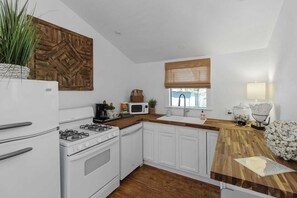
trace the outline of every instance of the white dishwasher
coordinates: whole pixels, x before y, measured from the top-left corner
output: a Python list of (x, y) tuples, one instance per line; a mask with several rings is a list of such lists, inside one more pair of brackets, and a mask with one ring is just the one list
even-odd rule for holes
[(139, 123), (126, 128), (120, 130), (120, 168), (120, 179), (122, 180), (127, 176), (134, 170), (139, 166), (143, 165), (143, 151), (142, 147), (143, 143), (142, 123)]

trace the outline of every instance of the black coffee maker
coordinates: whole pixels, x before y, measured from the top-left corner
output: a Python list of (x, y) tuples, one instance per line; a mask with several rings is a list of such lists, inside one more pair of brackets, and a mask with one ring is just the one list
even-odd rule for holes
[(96, 104), (96, 116), (94, 120), (98, 122), (102, 122), (110, 118), (108, 116), (107, 113), (107, 108), (108, 104), (104, 103), (102, 104)]

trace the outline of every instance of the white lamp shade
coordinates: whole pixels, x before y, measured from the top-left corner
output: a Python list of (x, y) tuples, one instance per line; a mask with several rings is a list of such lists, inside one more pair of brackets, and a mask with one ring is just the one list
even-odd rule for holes
[(247, 86), (247, 97), (248, 99), (263, 100), (266, 98), (266, 83), (248, 83)]

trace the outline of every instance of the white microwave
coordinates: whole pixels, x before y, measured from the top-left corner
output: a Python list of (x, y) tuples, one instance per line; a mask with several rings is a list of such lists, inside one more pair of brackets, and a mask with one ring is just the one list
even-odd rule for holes
[(149, 112), (149, 110), (148, 103), (131, 103), (127, 104), (129, 105), (129, 113), (132, 114), (148, 114)]

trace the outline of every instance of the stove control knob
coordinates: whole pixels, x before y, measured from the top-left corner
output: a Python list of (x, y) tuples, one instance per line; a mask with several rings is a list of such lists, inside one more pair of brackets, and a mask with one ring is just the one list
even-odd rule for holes
[(99, 143), (103, 140), (100, 138), (97, 139), (98, 143)]
[(79, 145), (77, 148), (78, 151), (82, 150), (82, 145)]
[(85, 147), (87, 147), (91, 144), (88, 142), (87, 142), (85, 143)]

